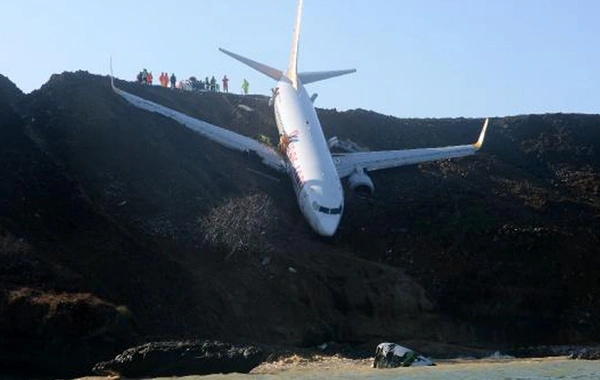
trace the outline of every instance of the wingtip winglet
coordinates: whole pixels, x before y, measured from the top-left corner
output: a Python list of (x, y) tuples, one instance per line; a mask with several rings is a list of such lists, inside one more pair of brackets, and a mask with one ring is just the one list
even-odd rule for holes
[(484, 142), (486, 132), (489, 121), (489, 118), (486, 118), (484, 122), (484, 124), (482, 130), (476, 143), (473, 144), (473, 147), (476, 149), (474, 150), (479, 150), (482, 146)]
[(112, 60), (112, 56), (110, 56), (110, 72), (111, 86), (113, 89), (113, 90), (115, 89), (114, 80), (113, 67)]

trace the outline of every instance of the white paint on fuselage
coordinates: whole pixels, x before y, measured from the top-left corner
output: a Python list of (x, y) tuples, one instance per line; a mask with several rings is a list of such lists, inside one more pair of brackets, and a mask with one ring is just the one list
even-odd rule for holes
[(298, 89), (294, 88), (290, 80), (284, 76), (278, 83), (278, 88), (274, 103), (276, 121), (280, 134), (286, 134), (289, 138), (286, 153), (288, 160), (288, 172), (294, 184), (297, 198), (301, 211), (313, 229), (323, 236), (332, 236), (337, 229), (343, 210), (343, 191), (341, 183), (314, 107), (303, 85), (298, 82)]

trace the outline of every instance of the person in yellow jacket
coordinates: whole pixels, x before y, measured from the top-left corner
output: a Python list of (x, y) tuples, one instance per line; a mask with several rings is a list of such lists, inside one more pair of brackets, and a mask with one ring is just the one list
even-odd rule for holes
[(244, 95), (246, 95), (248, 94), (249, 86), (249, 82), (244, 78), (243, 82), (241, 87), (242, 87)]

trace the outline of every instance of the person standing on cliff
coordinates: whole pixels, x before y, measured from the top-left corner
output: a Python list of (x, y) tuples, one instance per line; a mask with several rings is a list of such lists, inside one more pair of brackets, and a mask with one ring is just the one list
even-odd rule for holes
[(176, 88), (176, 81), (177, 81), (176, 77), (174, 73), (173, 72), (170, 78), (171, 88), (174, 89)]
[(223, 92), (228, 93), (228, 84), (229, 80), (225, 74), (222, 80), (223, 88)]
[(249, 90), (249, 83), (244, 77), (243, 81), (242, 86), (241, 86), (243, 90), (244, 95), (247, 95)]

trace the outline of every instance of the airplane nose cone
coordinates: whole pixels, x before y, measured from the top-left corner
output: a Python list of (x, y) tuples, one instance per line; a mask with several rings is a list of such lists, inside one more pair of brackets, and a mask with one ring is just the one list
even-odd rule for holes
[(319, 218), (318, 229), (319, 234), (323, 236), (330, 237), (334, 235), (337, 230), (339, 224), (340, 218), (339, 216), (327, 215), (327, 216)]

